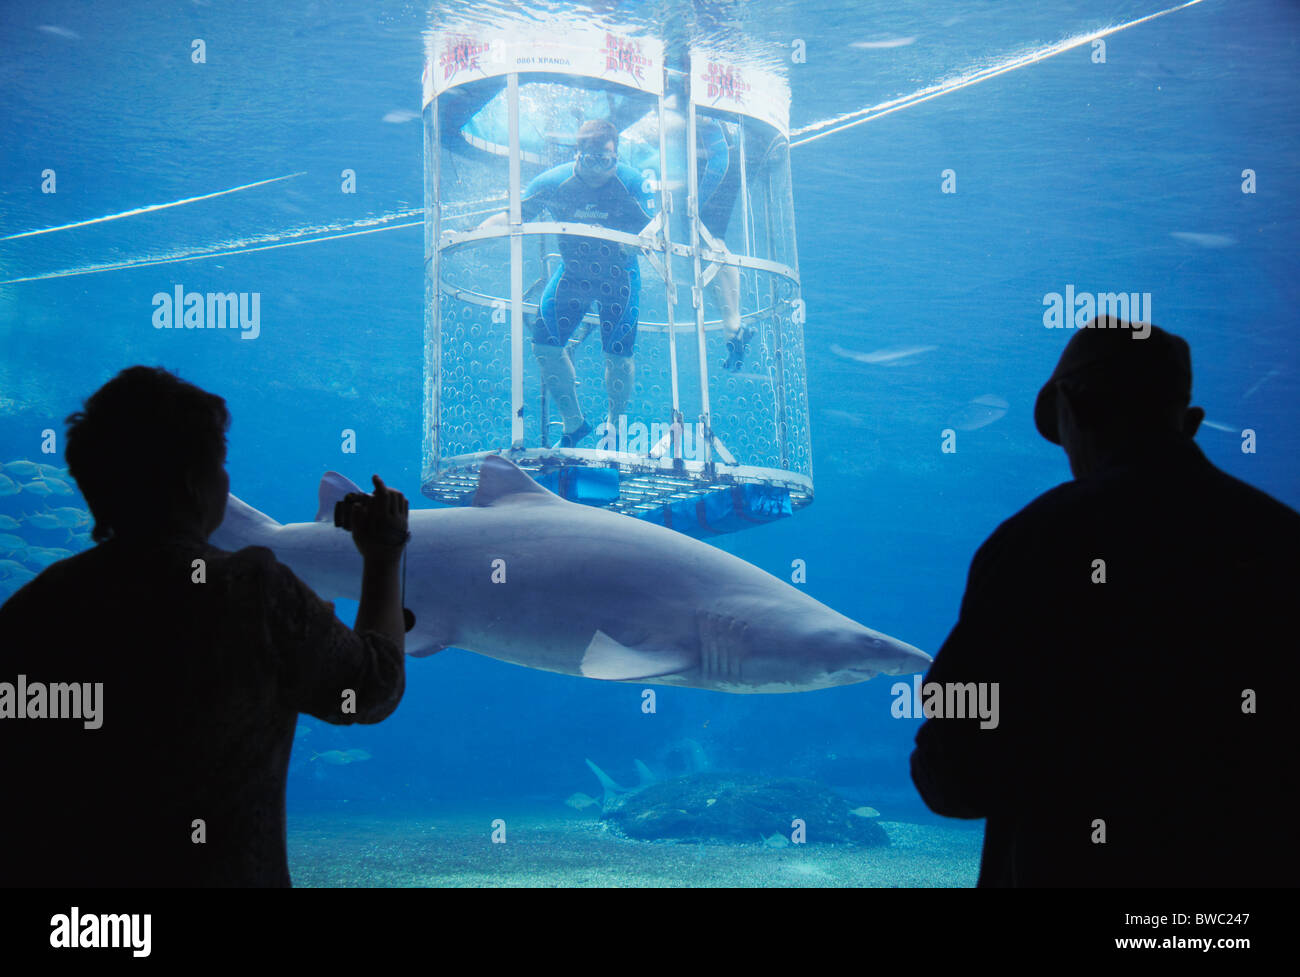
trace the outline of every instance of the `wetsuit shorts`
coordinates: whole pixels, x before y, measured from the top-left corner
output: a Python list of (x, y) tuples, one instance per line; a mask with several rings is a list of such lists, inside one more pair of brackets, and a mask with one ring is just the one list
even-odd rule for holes
[(640, 276), (636, 257), (625, 253), (618, 245), (597, 239), (580, 238), (569, 241), (563, 263), (552, 275), (542, 295), (539, 315), (534, 324), (534, 343), (562, 347), (573, 334), (592, 305), (598, 302), (602, 345), (605, 352), (612, 355), (632, 356), (636, 335), (640, 286)]

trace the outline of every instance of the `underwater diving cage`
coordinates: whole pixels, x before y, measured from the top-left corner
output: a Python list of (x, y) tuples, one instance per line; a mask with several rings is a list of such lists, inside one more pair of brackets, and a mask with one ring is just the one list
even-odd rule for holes
[[(561, 33), (467, 29), (434, 34), (423, 76), (425, 155), (425, 369), (422, 492), (434, 500), (463, 506), (473, 500), (479, 465), (488, 454), (502, 454), (558, 493), (702, 536), (776, 519), (813, 500), (803, 327), (789, 160), (787, 83), (778, 75), (697, 50), (666, 67), (661, 41), (576, 26)], [(595, 430), (576, 447), (552, 447), (564, 430), (533, 349), (534, 327), (549, 280), (558, 278), (565, 235), (634, 255), (641, 281), (634, 351), (635, 386), (625, 412), (608, 423), (599, 305), (594, 302), (566, 344), (577, 378), (578, 403)], [(636, 170), (649, 220), (637, 233), (540, 212), (525, 222), (520, 201), (531, 180), (554, 167), (574, 164), (578, 128), (589, 119), (607, 119), (616, 129), (618, 166)], [(738, 362), (727, 342), (738, 325), (748, 341)]]

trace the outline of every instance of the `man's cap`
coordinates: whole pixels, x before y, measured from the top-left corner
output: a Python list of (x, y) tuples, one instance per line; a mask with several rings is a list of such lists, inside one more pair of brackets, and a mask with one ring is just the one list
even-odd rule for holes
[(1178, 404), (1184, 406), (1190, 402), (1192, 383), (1190, 349), (1185, 340), (1151, 324), (1130, 322), (1110, 316), (1096, 317), (1076, 332), (1067, 344), (1054, 371), (1037, 396), (1034, 411), (1035, 426), (1046, 439), (1056, 444), (1061, 444), (1057, 423), (1057, 383), (1063, 379), (1089, 379), (1099, 382), (1125, 402)]

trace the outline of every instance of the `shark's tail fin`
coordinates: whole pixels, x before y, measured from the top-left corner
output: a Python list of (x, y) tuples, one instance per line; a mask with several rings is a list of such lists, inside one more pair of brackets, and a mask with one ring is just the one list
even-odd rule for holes
[(334, 471), (328, 471), (323, 475), (318, 488), (318, 509), (315, 520), (333, 523), (335, 504), (343, 499), (349, 493), (364, 493), (363, 489), (341, 474)]
[(214, 546), (232, 551), (251, 545), (269, 545), (270, 537), (281, 527), (280, 523), (244, 502), (232, 494), (228, 496), (225, 515), (221, 524), (211, 535), (209, 540)]
[(620, 796), (631, 792), (631, 789), (620, 786), (594, 763), (590, 759), (586, 759), (586, 763), (597, 778), (603, 790), (602, 807), (605, 811)]
[(650, 769), (641, 760), (637, 759), (634, 762), (639, 781), (638, 786), (644, 787), (654, 783), (657, 779)]

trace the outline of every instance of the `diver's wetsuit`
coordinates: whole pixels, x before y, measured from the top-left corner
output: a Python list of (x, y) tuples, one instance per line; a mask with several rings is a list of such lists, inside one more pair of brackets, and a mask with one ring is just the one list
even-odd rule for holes
[(701, 155), (706, 161), (699, 178), (700, 219), (709, 232), (720, 242), (724, 242), (740, 186), (740, 169), (738, 160), (732, 160), (733, 144), (721, 124), (714, 119), (703, 120), (698, 128)]
[[(537, 344), (562, 347), (576, 329), (593, 301), (599, 299), (602, 346), (607, 355), (632, 356), (638, 318), (640, 279), (636, 254), (622, 245), (587, 237), (561, 235), (559, 245), (563, 263), (549, 280), (540, 302), (540, 315), (534, 325), (534, 340)], [(575, 173), (575, 164), (569, 161), (540, 174), (525, 188), (520, 207), (524, 221), (533, 220), (542, 209), (548, 210), (555, 220), (595, 224), (631, 234), (639, 233), (650, 220), (654, 208), (653, 195), (642, 189), (642, 177), (636, 170), (620, 163), (615, 174), (598, 188), (584, 182)]]

